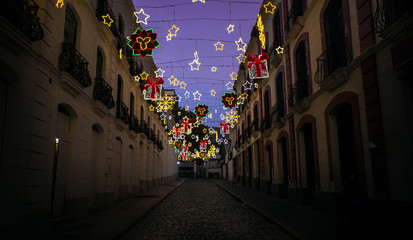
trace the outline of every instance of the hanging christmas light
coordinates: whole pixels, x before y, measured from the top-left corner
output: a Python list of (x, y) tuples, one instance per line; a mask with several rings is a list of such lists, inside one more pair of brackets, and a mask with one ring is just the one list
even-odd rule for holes
[[(134, 12), (134, 16), (135, 15), (137, 19), (136, 18), (136, 23), (142, 23), (146, 25), (147, 25), (147, 19), (151, 16), (147, 14), (146, 15), (143, 9), (141, 8), (139, 12)], [(142, 15), (146, 17), (143, 18), (139, 17), (139, 15)]]

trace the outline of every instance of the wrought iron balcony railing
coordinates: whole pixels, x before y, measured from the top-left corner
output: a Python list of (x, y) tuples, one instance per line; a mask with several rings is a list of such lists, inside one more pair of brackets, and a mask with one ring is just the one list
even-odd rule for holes
[(304, 7), (304, 0), (293, 0), (293, 3), (291, 8), (288, 13), (285, 28), (285, 32), (288, 33), (291, 29), (293, 25), (296, 21), (299, 16), (303, 16), (305, 10)]
[(61, 43), (61, 51), (58, 62), (59, 68), (60, 71), (64, 71), (68, 73), (75, 79), (84, 87), (87, 87), (91, 85), (91, 79), (88, 68), (88, 63), (85, 58), (81, 55), (71, 43)]
[(133, 114), (130, 115), (129, 125), (129, 129), (135, 132), (136, 133), (140, 133), (141, 131), (139, 121), (137, 117)]
[(26, 36), (33, 41), (37, 41), (43, 39), (44, 36), (44, 32), (40, 24), (37, 14), (39, 7), (33, 0), (16, 0), (12, 1), (6, 1), (2, 2), (2, 6), (0, 9), (0, 13), (11, 23), (22, 32)]
[(148, 125), (145, 120), (141, 120), (141, 129), (143, 133), (147, 136), (149, 135), (149, 129)]
[(112, 94), (112, 89), (110, 85), (102, 78), (95, 78), (95, 81), (93, 91), (93, 99), (101, 101), (109, 110), (115, 106), (114, 100)]
[(374, 25), (376, 33), (381, 33), (387, 29), (391, 25), (411, 9), (413, 8), (413, 1), (388, 0), (377, 0), (377, 6), (376, 11), (374, 15)]
[(291, 107), (295, 105), (301, 99), (309, 97), (309, 93), (308, 76), (305, 74), (301, 74), (303, 75), (299, 76), (296, 83), (290, 87), (290, 93), (288, 101), (289, 106)]
[(148, 136), (149, 140), (152, 140), (150, 141), (155, 142), (155, 135), (154, 130), (150, 128), (149, 131), (149, 135)]
[(271, 62), (277, 57), (278, 53), (276, 50), (280, 45), (281, 47), (281, 39), (278, 39), (278, 38), (274, 40), (270, 48), (269, 47), (269, 52), (268, 54), (269, 58), (267, 64), (273, 63)]
[(103, 16), (105, 16), (108, 14), (113, 21), (110, 26), (110, 29), (113, 35), (116, 37), (118, 36), (118, 31), (116, 25), (116, 19), (114, 14), (107, 0), (98, 0), (97, 3), (97, 7), (95, 12), (97, 17), (98, 21), (104, 21)]
[(129, 122), (129, 120), (128, 107), (121, 101), (117, 101), (116, 117), (126, 124), (130, 123)]
[(327, 78), (336, 70), (341, 67), (348, 66), (349, 52), (347, 46), (347, 38), (340, 38), (331, 43), (326, 49), (317, 60), (317, 70), (315, 76), (315, 82), (320, 84)]
[(267, 129), (271, 128), (271, 118), (270, 113), (266, 115), (265, 115), (261, 121), (261, 131), (263, 131)]
[(284, 107), (284, 103), (283, 101), (279, 101), (273, 106), (272, 110), (271, 115), (273, 121), (279, 121), (280, 118), (285, 116)]

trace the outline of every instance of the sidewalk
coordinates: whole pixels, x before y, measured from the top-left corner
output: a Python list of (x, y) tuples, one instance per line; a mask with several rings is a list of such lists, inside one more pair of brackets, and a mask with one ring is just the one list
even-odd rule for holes
[(62, 230), (49, 234), (48, 239), (83, 239), (104, 240), (115, 239), (126, 230), (134, 225), (137, 221), (148, 213), (186, 180), (184, 179), (178, 179), (165, 185), (159, 186), (146, 192), (141, 195), (123, 200), (112, 207), (82, 220), (67, 224), (66, 224)]
[(220, 179), (211, 179), (211, 181), (237, 198), (244, 202), (249, 206), (267, 218), (281, 226), (300, 239), (305, 240), (344, 240), (357, 239), (357, 236), (355, 236), (345, 229), (337, 219), (321, 213), (310, 208), (301, 206), (290, 202), (286, 200), (279, 199), (271, 196), (242, 187), (237, 186), (228, 181)]

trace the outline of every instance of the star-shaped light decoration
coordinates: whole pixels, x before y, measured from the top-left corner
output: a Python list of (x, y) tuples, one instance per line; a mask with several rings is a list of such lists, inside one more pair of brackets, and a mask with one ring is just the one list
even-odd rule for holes
[(236, 45), (237, 45), (237, 49), (238, 51), (242, 51), (246, 52), (247, 43), (244, 43), (241, 37), (240, 37), (238, 41), (235, 41)]
[(169, 116), (169, 120), (172, 120), (172, 116)]
[(243, 99), (247, 99), (248, 97), (248, 93), (245, 92), (241, 94), (241, 96)]
[(64, 4), (64, 0), (57, 0), (56, 5), (57, 8), (62, 8)]
[(140, 76), (142, 80), (146, 80), (148, 78), (149, 74), (144, 71), (140, 74)]
[(276, 9), (276, 5), (275, 7), (269, 0), (268, 3), (264, 5), (263, 5), (265, 9), (265, 13), (269, 13), (274, 14), (274, 10)]
[(185, 111), (188, 111), (189, 110), (189, 106), (187, 104), (185, 107)]
[(217, 66), (216, 68), (215, 66), (211, 68), (211, 72), (216, 72), (217, 70)]
[[(207, 129), (205, 127), (203, 130), (204, 135), (205, 134), (207, 133)], [(204, 138), (205, 140), (205, 137)]]
[(152, 105), (149, 105), (148, 109), (149, 107), (149, 111), (152, 111), (152, 113), (155, 109), (156, 108)]
[(184, 95), (185, 97), (185, 99), (189, 99), (190, 93), (189, 91), (186, 91)]
[(179, 28), (175, 26), (177, 25), (173, 24), (173, 26), (168, 30), (169, 34), (167, 35), (173, 36), (177, 36), (177, 31), (179, 31)]
[(238, 76), (234, 71), (230, 74), (231, 80), (237, 80), (237, 76)]
[(215, 113), (217, 113), (217, 109), (215, 109)]
[(181, 89), (186, 89), (187, 84), (183, 81), (182, 80), (180, 84), (179, 84)]
[(134, 80), (137, 82), (139, 82), (140, 78), (137, 74), (135, 77), (134, 75)]
[(191, 139), (195, 139), (196, 137), (193, 133), (191, 136)]
[(199, 1), (203, 3), (205, 3), (205, 0), (192, 0), (192, 2), (195, 2)]
[(215, 96), (216, 94), (216, 92), (213, 88), (210, 92), (211, 94), (211, 96)]
[(160, 118), (162, 121), (166, 120), (166, 116), (167, 117), (163, 112), (160, 116)]
[(108, 26), (110, 27), (113, 22), (114, 22), (110, 16), (109, 13), (105, 15), (102, 15), (103, 21), (104, 19), (103, 24), (109, 25)]
[(251, 90), (253, 84), (251, 83), (247, 80), (243, 85), (244, 89), (244, 91)]
[(172, 82), (173, 86), (178, 86), (180, 82), (178, 82), (180, 81), (176, 79)]
[(173, 140), (171, 139), (167, 142), (171, 145), (173, 144)]
[(224, 44), (222, 44), (219, 40), (218, 42), (214, 44), (214, 45), (216, 49), (217, 52), (219, 50), (223, 51)]
[[(146, 15), (143, 9), (141, 8), (139, 12), (134, 12), (134, 16), (135, 15), (137, 19), (136, 18), (136, 23), (140, 23), (140, 22), (146, 25), (147, 25), (147, 19), (151, 16), (147, 14)], [(138, 15), (143, 15), (142, 18)], [(144, 16), (146, 17), (143, 17)]]
[(209, 132), (209, 134), (214, 134), (215, 132), (215, 128), (214, 130), (211, 126), (208, 130)]
[(227, 29), (228, 33), (229, 34), (234, 31), (234, 25), (230, 24), (229, 25)]
[(119, 58), (122, 59), (122, 54), (123, 56), (122, 51), (123, 49), (121, 47), (119, 50)]
[[(182, 115), (181, 114), (180, 110), (179, 112), (178, 110), (178, 116)], [(185, 117), (186, 117), (186, 116), (185, 115)]]
[(258, 89), (259, 87), (258, 83), (256, 83), (255, 82), (254, 87)]
[(199, 67), (201, 64), (202, 63), (198, 62), (199, 61), (195, 59), (190, 63), (189, 64), (191, 67), (191, 71), (195, 70), (199, 71)]
[(244, 54), (240, 53), (240, 55), (235, 59), (237, 59), (239, 63), (241, 63), (245, 62), (246, 56)]
[(212, 113), (209, 113), (208, 116), (208, 118), (212, 119), (213, 117)]
[(175, 98), (175, 102), (180, 102), (182, 98), (180, 95), (176, 95)]
[(237, 108), (239, 105), (243, 105), (245, 100), (241, 95), (239, 96), (238, 96), (237, 100), (238, 98)]
[(227, 90), (232, 90), (234, 83), (233, 83), (230, 81), (229, 80), (227, 84), (225, 84), (227, 88)]
[(220, 115), (221, 120), (225, 120), (225, 116), (222, 112)]
[(160, 68), (159, 68), (155, 71), (153, 72), (156, 74), (156, 78), (161, 77), (163, 77), (163, 75), (165, 71)]
[(172, 74), (170, 78), (168, 78), (170, 84), (173, 85), (173, 81), (174, 83), (176, 79), (177, 80)]
[(224, 144), (228, 144), (228, 140), (226, 138), (224, 141)]
[(194, 98), (194, 100), (199, 100), (200, 102), (200, 99), (202, 95), (203, 94), (200, 94), (198, 90), (194, 93), (193, 92)]
[(283, 54), (283, 50), (285, 49), (280, 46), (279, 46), (275, 49), (277, 52), (277, 54)]
[(134, 33), (130, 35), (129, 36), (129, 40), (126, 44), (132, 49), (133, 55), (141, 55), (143, 58), (148, 55), (148, 56), (152, 56), (153, 52), (153, 50), (159, 46), (160, 44), (156, 39), (158, 34), (154, 33), (152, 29), (144, 30), (138, 27)]
[(166, 37), (166, 40), (169, 41), (173, 38), (172, 37), (169, 33)]
[(218, 145), (221, 145), (223, 141), (222, 138), (219, 138), (217, 141)]

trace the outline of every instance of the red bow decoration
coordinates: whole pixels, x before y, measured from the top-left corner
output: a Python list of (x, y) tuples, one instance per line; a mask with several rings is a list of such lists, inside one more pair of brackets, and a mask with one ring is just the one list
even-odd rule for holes
[(256, 67), (256, 76), (258, 77), (262, 77), (262, 70), (267, 70), (267, 68), (266, 64), (263, 63), (263, 60), (268, 60), (269, 57), (267, 53), (263, 52), (256, 57), (254, 54), (250, 53), (247, 56), (247, 60), (250, 62), (247, 67), (249, 69), (251, 69), (254, 64)]
[(155, 82), (151, 77), (147, 77), (147, 79), (145, 81), (146, 86), (145, 86), (144, 90), (147, 91), (151, 88), (150, 98), (153, 99), (155, 99), (155, 94), (160, 93), (160, 90), (159, 85), (160, 85), (164, 84), (164, 80), (161, 78), (156, 78)]
[(175, 137), (177, 140), (180, 136), (181, 135), (180, 128), (175, 128), (174, 126), (174, 131)]
[(182, 159), (186, 161), (187, 159), (187, 153), (186, 152), (182, 154)]
[(193, 120), (189, 118), (190, 119), (186, 119), (184, 118), (180, 121), (182, 125), (183, 123), (184, 128), (184, 132), (188, 132), (188, 129), (189, 131), (191, 126), (189, 125), (193, 123)]
[(220, 122), (220, 130), (222, 130), (224, 134), (225, 133), (227, 132), (229, 128), (228, 129), (228, 124), (223, 122)]
[(189, 145), (186, 144), (185, 146), (184, 144), (182, 148), (183, 152), (188, 152), (189, 148)]
[(205, 140), (200, 140), (200, 148), (206, 148), (207, 142), (209, 141)]

